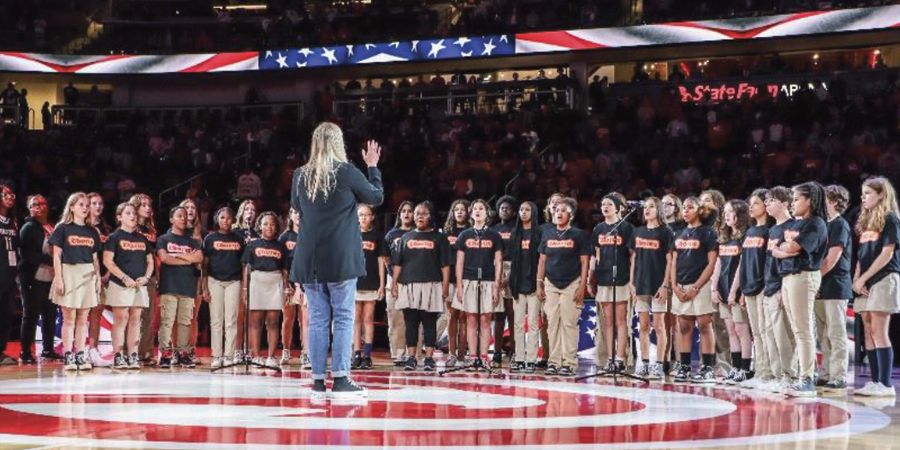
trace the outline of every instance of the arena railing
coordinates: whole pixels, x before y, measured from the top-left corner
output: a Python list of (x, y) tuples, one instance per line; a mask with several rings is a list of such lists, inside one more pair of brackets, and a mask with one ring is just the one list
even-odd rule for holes
[(99, 119), (108, 124), (124, 124), (136, 113), (147, 115), (188, 113), (192, 114), (218, 112), (224, 115), (235, 109), (242, 114), (249, 113), (259, 116), (270, 117), (280, 112), (293, 110), (298, 123), (307, 115), (306, 106), (301, 100), (293, 102), (278, 102), (251, 104), (190, 105), (186, 106), (153, 106), (111, 107), (58, 105), (51, 106), (52, 122), (54, 126), (64, 127), (76, 125), (82, 118)]

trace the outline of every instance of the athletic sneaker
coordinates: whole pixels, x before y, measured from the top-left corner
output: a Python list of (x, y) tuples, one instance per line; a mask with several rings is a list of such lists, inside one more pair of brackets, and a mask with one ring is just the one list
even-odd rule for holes
[(125, 357), (121, 352), (117, 352), (114, 357), (113, 364), (113, 369), (127, 369), (128, 365), (127, 361)]
[(178, 354), (177, 358), (177, 362), (181, 367), (186, 368), (194, 368), (196, 365), (196, 363), (189, 352), (183, 351)]
[(367, 397), (367, 391), (365, 388), (358, 385), (348, 377), (337, 377), (333, 380), (332, 395), (335, 398)]
[(323, 398), (326, 394), (326, 386), (324, 380), (314, 380), (312, 388), (313, 397)]
[(192, 364), (193, 365), (189, 367), (194, 367), (198, 365), (202, 365), (202, 361), (201, 360), (196, 354), (194, 349), (193, 349), (188, 352), (188, 357)]
[(409, 356), (406, 361), (404, 368), (405, 371), (415, 371), (417, 367), (417, 361), (415, 357), (413, 356)]
[(87, 361), (94, 367), (107, 367), (111, 365), (110, 362), (103, 359), (98, 349), (93, 347), (88, 350), (87, 357)]
[(525, 367), (524, 372), (530, 374), (532, 374), (536, 372), (536, 364), (530, 362), (525, 364)]
[(550, 364), (549, 364), (545, 370), (545, 375), (556, 376), (559, 372), (559, 370), (556, 365)]
[(791, 379), (787, 377), (783, 377), (780, 381), (777, 382), (772, 392), (782, 394), (787, 394), (793, 384), (794, 384)]
[(893, 386), (889, 387), (881, 383), (877, 383), (875, 387), (872, 390), (871, 397), (896, 397), (896, 392)]
[(872, 396), (873, 392), (877, 389), (880, 383), (876, 383), (869, 380), (863, 387), (859, 389), (855, 389), (853, 393), (854, 395), (865, 396)]
[(300, 366), (301, 364), (301, 369), (306, 370), (310, 370), (311, 368), (311, 362), (309, 358), (308, 354), (304, 353), (301, 355), (301, 359)]
[(835, 380), (831, 380), (827, 382), (824, 386), (823, 390), (826, 392), (841, 392), (846, 391), (847, 387), (847, 382), (843, 379), (837, 379)]
[(523, 371), (525, 367), (525, 363), (520, 361), (517, 361), (510, 364), (510, 373), (519, 373)]
[(213, 369), (217, 369), (222, 367), (223, 365), (223, 358), (221, 357), (214, 357), (212, 360), (210, 368)]
[(52, 360), (63, 360), (63, 356), (53, 350), (44, 350), (41, 354), (41, 358), (43, 359)]
[(497, 351), (499, 352), (495, 353), (492, 359), (490, 367), (495, 369), (500, 368), (501, 368), (502, 364), (502, 356), (501, 352)]
[(646, 378), (653, 380), (661, 380), (665, 379), (665, 373), (663, 369), (663, 365), (657, 362), (650, 365)]
[(574, 376), (575, 374), (573, 370), (570, 366), (563, 366), (559, 371), (559, 376), (567, 377)]
[(172, 350), (164, 350), (161, 355), (159, 359), (158, 367), (162, 369), (168, 369), (172, 367), (173, 363), (173, 358), (174, 356)]
[(714, 384), (716, 381), (714, 377), (714, 369), (710, 366), (703, 365), (691, 378), (691, 382), (697, 384)]
[(138, 355), (135, 351), (128, 356), (128, 369), (133, 370), (139, 370), (141, 366), (140, 367), (140, 362), (138, 356)]
[(679, 383), (686, 383), (690, 381), (691, 377), (691, 370), (690, 366), (684, 365), (679, 365), (678, 370), (673, 377), (673, 381)]
[(828, 379), (823, 377), (817, 376), (816, 379), (815, 386), (818, 388), (823, 388), (829, 383)]
[(731, 385), (738, 385), (748, 380), (747, 376), (749, 376), (747, 372), (743, 370), (737, 370), (737, 371), (734, 376), (728, 384)]
[(456, 366), (458, 361), (456, 356), (453, 355), (449, 355), (445, 363), (445, 368), (452, 368)]
[(424, 360), (424, 371), (429, 372), (431, 372), (435, 370), (435, 366), (436, 366), (435, 360), (431, 357), (425, 357)]
[(669, 373), (669, 376), (675, 377), (677, 375), (680, 370), (682, 365), (679, 361), (674, 361), (671, 365)]
[(31, 353), (20, 353), (20, 356), (19, 361), (23, 364), (34, 364), (37, 362), (36, 361), (34, 357)]
[(643, 378), (649, 378), (650, 372), (650, 363), (645, 363), (647, 364), (641, 364), (641, 366), (640, 367), (635, 369), (634, 374), (635, 376)]
[(373, 365), (372, 358), (368, 356), (364, 357), (363, 358), (362, 363), (360, 367), (360, 368), (364, 370), (368, 370), (372, 369)]
[(362, 357), (360, 352), (356, 352), (352, 359), (351, 358), (351, 362), (350, 366), (351, 370), (356, 370), (360, 369), (362, 362)]
[(233, 364), (240, 364), (244, 362), (244, 355), (241, 350), (236, 350), (234, 353), (233, 358), (232, 360)]
[(83, 351), (75, 353), (75, 361), (78, 371), (85, 370), (90, 370), (94, 367), (86, 359)]
[(601, 369), (602, 372), (605, 372), (604, 376), (612, 376), (612, 373), (615, 372), (615, 364), (612, 358), (610, 358), (606, 362)]
[(726, 376), (720, 379), (715, 380), (722, 384), (730, 385), (734, 385), (733, 379), (736, 375), (739, 370), (739, 369), (732, 367), (731, 369)]
[(816, 397), (817, 393), (814, 381), (809, 377), (804, 377), (790, 387), (785, 393), (787, 395), (793, 397)]
[(280, 360), (280, 365), (284, 366), (289, 364), (291, 358), (290, 353), (288, 350), (283, 350), (282, 353)]
[(72, 352), (65, 352), (64, 359), (64, 370), (69, 371), (76, 371), (78, 368), (76, 363), (75, 358)]
[(765, 381), (757, 377), (753, 377), (745, 380), (745, 381), (738, 383), (738, 386), (745, 389), (758, 389), (760, 386), (760, 384)]
[(265, 365), (272, 368), (279, 367), (278, 363), (274, 356), (268, 356), (265, 361)]

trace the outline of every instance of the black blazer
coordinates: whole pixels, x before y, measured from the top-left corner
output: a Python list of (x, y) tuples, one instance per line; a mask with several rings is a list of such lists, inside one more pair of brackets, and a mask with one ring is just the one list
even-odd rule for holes
[(291, 281), (301, 283), (339, 282), (360, 277), (366, 274), (361, 235), (357, 214), (357, 204), (361, 202), (376, 206), (383, 202), (384, 196), (380, 170), (375, 167), (368, 168), (368, 180), (363, 176), (362, 172), (350, 163), (341, 163), (336, 170), (336, 181), (334, 190), (325, 201), (318, 195), (314, 201), (310, 200), (301, 179), (302, 169), (295, 170), (292, 181), (291, 206), (301, 212), (300, 229), (294, 251), (294, 258), (290, 273)]

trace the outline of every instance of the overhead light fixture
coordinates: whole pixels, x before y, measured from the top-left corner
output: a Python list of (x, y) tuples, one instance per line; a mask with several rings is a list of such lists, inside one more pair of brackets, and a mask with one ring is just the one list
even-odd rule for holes
[(226, 5), (221, 7), (221, 9), (230, 11), (233, 10), (263, 10), (267, 9), (267, 5), (264, 3), (255, 3), (253, 4), (244, 4)]

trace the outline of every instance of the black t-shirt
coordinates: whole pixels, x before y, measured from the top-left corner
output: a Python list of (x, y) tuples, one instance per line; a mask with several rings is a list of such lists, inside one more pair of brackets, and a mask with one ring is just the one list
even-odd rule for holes
[(612, 270), (614, 263), (617, 264), (617, 275), (616, 285), (625, 286), (630, 280), (630, 264), (629, 243), (632, 239), (634, 228), (629, 222), (622, 222), (617, 229), (618, 236), (607, 235), (616, 225), (602, 222), (594, 227), (592, 234), (592, 242), (595, 249), (599, 250), (600, 255), (595, 270), (596, 281), (599, 286), (613, 286)]
[(828, 250), (834, 247), (838, 247), (842, 249), (840, 257), (831, 270), (823, 277), (818, 298), (823, 299), (849, 299), (853, 298), (851, 275), (851, 263), (852, 243), (849, 224), (843, 217), (839, 216), (827, 223), (828, 237)]
[(294, 252), (296, 245), (297, 237), (297, 233), (292, 230), (286, 230), (279, 236), (278, 241), (284, 245), (287, 251), (287, 257), (285, 262), (285, 266), (289, 271), (293, 265)]
[(443, 282), (442, 268), (449, 266), (451, 257), (450, 247), (445, 235), (435, 230), (425, 232), (414, 230), (404, 234), (392, 254), (393, 264), (401, 266), (401, 271), (397, 282), (403, 284), (418, 283)]
[[(113, 253), (113, 261), (118, 268), (133, 280), (142, 277), (146, 274), (147, 264), (146, 256), (154, 252), (143, 235), (137, 232), (128, 232), (122, 229), (119, 229), (110, 234), (104, 245), (104, 250)], [(122, 280), (110, 273), (110, 281), (124, 287), (125, 285)]]
[(700, 226), (695, 228), (685, 227), (675, 241), (676, 259), (676, 281), (683, 285), (690, 285), (696, 282), (708, 264), (708, 253), (717, 250), (718, 246), (717, 239), (717, 234), (710, 226)]
[(790, 226), (784, 231), (784, 241), (789, 242), (795, 242), (800, 245), (802, 251), (796, 256), (782, 259), (779, 264), (779, 271), (782, 276), (808, 271), (820, 271), (827, 249), (827, 228), (824, 220), (819, 217), (812, 217), (807, 219), (795, 219)]
[(564, 289), (581, 276), (581, 256), (591, 256), (592, 246), (589, 235), (584, 231), (574, 227), (561, 231), (555, 227), (543, 231), (539, 253), (546, 256), (545, 267), (545, 276), (556, 288)]
[(241, 260), (243, 264), (248, 264), (251, 271), (261, 271), (266, 272), (281, 271), (287, 269), (286, 263), (288, 252), (284, 244), (275, 239), (268, 240), (263, 238), (253, 240), (245, 246), (244, 252)]
[(57, 226), (48, 241), (50, 245), (62, 248), (62, 263), (67, 264), (81, 264), (92, 263), (94, 255), (100, 252), (102, 247), (99, 235), (95, 228), (83, 225), (78, 225), (74, 223), (70, 223)]
[(900, 228), (900, 220), (895, 214), (891, 213), (885, 217), (885, 223), (884, 227), (880, 233), (875, 231), (866, 231), (861, 234), (859, 239), (858, 260), (860, 274), (864, 273), (869, 268), (885, 246), (891, 245), (895, 246), (892, 257), (887, 264), (866, 282), (867, 287), (870, 287), (891, 273), (900, 273)]
[(257, 239), (259, 239), (259, 235), (256, 230), (251, 228), (247, 229), (242, 228), (238, 228), (233, 230), (233, 232), (242, 239), (245, 245), (251, 241)]
[(376, 290), (380, 287), (379, 266), (380, 262), (379, 258), (383, 251), (384, 241), (376, 231), (371, 230), (366, 232), (362, 232), (362, 248), (365, 261), (366, 275), (358, 279), (357, 288), (361, 290)]
[[(160, 294), (167, 294), (191, 297), (196, 296), (197, 282), (197, 276), (194, 265), (175, 265), (161, 264), (159, 286)], [(169, 254), (187, 254), (194, 250), (199, 250), (200, 246), (191, 235), (176, 235), (170, 231), (159, 237), (157, 244), (157, 250), (164, 250)]]
[(16, 270), (18, 263), (18, 255), (20, 248), (20, 243), (19, 236), (15, 221), (10, 218), (0, 216), (0, 236), (2, 236), (4, 244), (0, 256), (0, 278), (8, 282), (14, 281), (16, 274)]
[(446, 234), (448, 242), (450, 246), (451, 253), (450, 276), (450, 283), (455, 285), (456, 281), (455, 269), (456, 253), (457, 249), (456, 244), (458, 235), (468, 227), (461, 227), (454, 225), (451, 229), (449, 233)]
[(719, 245), (719, 251), (718, 255), (720, 267), (718, 282), (716, 288), (723, 301), (727, 302), (737, 271), (741, 253), (741, 240), (736, 239), (732, 239)]
[[(510, 277), (518, 277), (518, 292), (525, 294), (535, 293), (536, 287), (537, 257), (540, 239), (540, 235), (533, 237), (533, 233), (540, 233), (540, 231), (534, 228), (528, 229), (520, 229), (521, 237), (516, 239), (513, 245), (518, 243), (520, 259), (516, 267), (516, 273), (511, 273)], [(539, 244), (532, 245), (533, 240)]]
[(144, 236), (147, 241), (155, 251), (158, 239), (158, 236), (155, 230), (153, 230), (146, 226), (139, 225), (137, 231)]
[(686, 223), (681, 220), (665, 224), (672, 232), (674, 237), (680, 236), (681, 232), (686, 228)]
[(457, 251), (463, 251), (465, 256), (464, 260), (463, 275), (463, 280), (478, 280), (478, 271), (480, 267), (482, 274), (481, 281), (494, 281), (495, 270), (494, 259), (496, 251), (502, 250), (504, 244), (499, 233), (492, 229), (476, 230), (470, 227), (459, 234), (456, 244)]
[(399, 249), (400, 241), (404, 234), (413, 230), (406, 230), (395, 227), (387, 232), (384, 239), (385, 243), (382, 256), (388, 256), (388, 274), (392, 274), (393, 257), (395, 252)]
[[(109, 226), (104, 223), (100, 223), (102, 224), (95, 226), (96, 231), (97, 230), (100, 242), (101, 249), (105, 249), (105, 245), (113, 231)], [(102, 255), (98, 255), (98, 258), (100, 258), (100, 272), (101, 276), (105, 276), (107, 270), (104, 264), (102, 264)]]
[(500, 235), (502, 242), (502, 253), (503, 261), (510, 261), (510, 240), (515, 224), (514, 220), (509, 222), (497, 224), (490, 228), (492, 230), (496, 232)]
[(674, 248), (674, 237), (670, 229), (664, 226), (658, 226), (651, 229), (643, 225), (633, 231), (632, 238), (629, 242), (629, 247), (634, 253), (635, 263), (633, 280), (636, 295), (654, 295), (665, 281), (664, 277), (666, 272), (667, 256)]
[(765, 281), (764, 296), (771, 296), (780, 291), (782, 283), (782, 277), (778, 269), (778, 260), (772, 256), (772, 250), (778, 247), (783, 240), (785, 230), (790, 226), (793, 219), (790, 219), (780, 224), (773, 225), (769, 230), (769, 235), (767, 245), (767, 255), (765, 269)]
[(208, 276), (219, 281), (237, 281), (241, 280), (242, 272), (241, 260), (244, 249), (244, 243), (242, 237), (233, 232), (226, 234), (216, 231), (208, 234), (204, 239), (203, 248), (204, 255), (207, 260)]
[(762, 226), (756, 225), (749, 228), (746, 233), (742, 244), (740, 266), (740, 285), (741, 293), (746, 296), (755, 296), (762, 292), (764, 286), (765, 276), (767, 244), (770, 229), (766, 226)]

